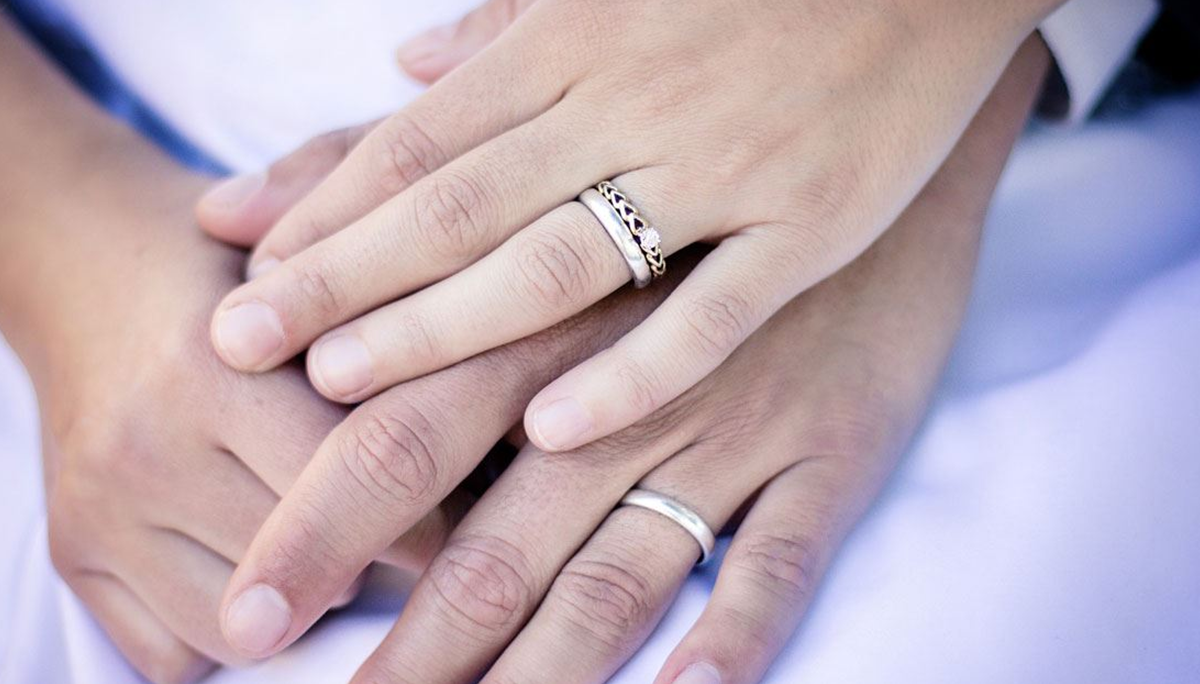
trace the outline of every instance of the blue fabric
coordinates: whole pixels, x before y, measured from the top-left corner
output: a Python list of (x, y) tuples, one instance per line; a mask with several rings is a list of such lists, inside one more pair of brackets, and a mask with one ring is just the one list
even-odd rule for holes
[(183, 164), (197, 170), (223, 176), (227, 170), (167, 124), (147, 106), (109, 70), (67, 18), (61, 16), (50, 7), (37, 0), (8, 0), (9, 10), (17, 25), (85, 92), (114, 116), (129, 123)]

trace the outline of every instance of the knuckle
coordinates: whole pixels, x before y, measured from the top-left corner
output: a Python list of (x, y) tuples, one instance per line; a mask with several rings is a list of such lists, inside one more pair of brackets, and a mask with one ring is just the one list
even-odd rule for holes
[(78, 565), (79, 548), (70, 532), (71, 526), (63, 522), (60, 514), (53, 510), (49, 514), (50, 520), (48, 526), (48, 541), (49, 553), (52, 565), (61, 577), (68, 580), (76, 572)]
[(271, 168), (271, 172), (280, 172), (289, 175), (296, 171), (307, 171), (320, 166), (329, 160), (338, 160), (345, 157), (353, 146), (355, 128), (342, 128), (320, 134), (310, 139), (293, 153)]
[(824, 554), (823, 546), (816, 538), (793, 532), (782, 534), (762, 532), (752, 532), (741, 539), (737, 539), (726, 561), (736, 573), (747, 578), (772, 596), (793, 605), (803, 604), (811, 597), (819, 580)]
[(391, 117), (380, 129), (383, 171), (377, 178), (385, 195), (389, 196), (398, 194), (437, 169), (447, 158), (444, 152), (422, 125), (413, 116), (400, 112)]
[(542, 310), (558, 313), (573, 308), (584, 299), (594, 279), (590, 263), (585, 257), (583, 251), (562, 235), (549, 231), (523, 240), (517, 254), (517, 268), (514, 272), (519, 279), (518, 290)]
[(657, 410), (663, 401), (659, 398), (665, 394), (665, 384), (654, 368), (640, 363), (634, 359), (622, 356), (616, 361), (614, 375), (622, 392), (622, 399), (642, 416), (647, 416)]
[(888, 409), (888, 399), (864, 387), (862, 391), (854, 395), (828, 397), (822, 401), (820, 410), (803, 429), (797, 443), (804, 445), (806, 457), (831, 456), (855, 461), (874, 457), (887, 450), (889, 435), (900, 433), (902, 421), (894, 409)]
[(347, 570), (348, 544), (347, 540), (351, 535), (342, 534), (347, 531), (331, 525), (329, 514), (316, 504), (305, 499), (305, 495), (311, 492), (299, 491), (297, 498), (301, 503), (284, 517), (284, 523), (279, 527), (284, 531), (264, 545), (267, 550), (264, 566), (269, 574), (288, 577), (287, 581), (294, 584), (301, 577), (325, 577), (342, 576)]
[(471, 537), (454, 542), (436, 559), (427, 572), (430, 584), (443, 610), (468, 629), (481, 631), (487, 634), (500, 633), (520, 623), (536, 595), (528, 563), (523, 552), (511, 543), (495, 538)]
[(62, 448), (65, 455), (63, 485), (74, 485), (70, 490), (78, 497), (89, 501), (98, 500), (103, 492), (110, 491), (113, 485), (140, 491), (153, 480), (162, 476), (164, 468), (157, 450), (147, 443), (148, 437), (137, 421), (109, 413), (81, 418), (73, 424), (62, 438)]
[(847, 239), (856, 226), (871, 225), (862, 211), (863, 203), (858, 199), (864, 181), (861, 176), (862, 172), (843, 162), (817, 173), (795, 188), (789, 202), (793, 208), (786, 223), (793, 239), (796, 258), (810, 266), (815, 263), (819, 264), (838, 256), (856, 241)]
[(386, 414), (370, 414), (352, 426), (338, 451), (345, 471), (371, 499), (389, 509), (399, 506), (409, 506), (425, 500), (437, 489), (441, 476), (439, 466), (434, 455), (440, 452), (439, 438), (433, 423), (423, 413), (409, 405), (402, 411)]
[(424, 315), (413, 311), (399, 313), (395, 325), (396, 329), (403, 332), (402, 340), (405, 356), (414, 367), (431, 368), (441, 368), (447, 365), (445, 352), (446, 346), (440, 343), (434, 327)]
[(297, 266), (296, 277), (297, 286), (305, 304), (314, 305), (317, 311), (326, 319), (339, 320), (347, 313), (346, 308), (348, 300), (337, 278), (324, 262), (314, 262)]
[(723, 359), (739, 345), (749, 332), (751, 306), (745, 298), (732, 292), (700, 294), (687, 301), (682, 320), (688, 332), (685, 338), (703, 358)]
[(611, 562), (588, 560), (574, 560), (566, 566), (556, 581), (556, 586), (568, 619), (577, 627), (599, 642), (617, 650), (636, 643), (641, 627), (652, 621), (654, 610), (650, 583), (633, 571)]
[(457, 257), (474, 253), (484, 236), (484, 227), (487, 222), (484, 214), (487, 210), (485, 196), (476, 181), (461, 173), (447, 171), (430, 177), (421, 192), (417, 195), (415, 207), (416, 213), (415, 222), (424, 235), (429, 248), (444, 256)]

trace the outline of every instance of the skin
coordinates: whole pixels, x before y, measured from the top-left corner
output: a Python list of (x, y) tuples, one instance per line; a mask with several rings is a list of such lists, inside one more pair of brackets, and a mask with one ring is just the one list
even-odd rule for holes
[[(554, 380), (530, 402), (523, 421), (530, 438), (545, 451), (571, 450), (642, 420), (705, 377), (782, 306), (862, 253), (904, 209), (943, 161), (1017, 48), (1058, 0), (1005, 2), (912, 0), (902, 3), (847, 3), (834, 0), (723, 2), (708, 0), (682, 14), (671, 0), (592, 3), (585, 0), (539, 0), (519, 15), (504, 32), (423, 96), (373, 129), (340, 167), (273, 227), (252, 258), (254, 281), (228, 295), (213, 317), (213, 346), (230, 366), (253, 373), (273, 368), (309, 346), (309, 378), (324, 396), (354, 403), (390, 387), (550, 326), (598, 301), (628, 281), (628, 269), (574, 198), (582, 189), (609, 177), (660, 227), (667, 255), (699, 241), (717, 246), (658, 310), (615, 344)], [(221, 191), (228, 196), (258, 186), (256, 179), (238, 179)], [(512, 14), (522, 6), (503, 1), (491, 13)]]
[[(210, 658), (237, 661), (215, 637), (213, 591), (242, 553), (271, 501), (296, 478), (316, 438), (345, 413), (305, 391), (293, 367), (251, 379), (232, 374), (203, 353), (198, 329), (219, 293), (236, 283), (240, 254), (196, 239), (184, 212), (205, 181), (186, 173), (86, 104), (0, 24), (0, 92), (23, 93), (0, 113), (0, 135), (9, 153), (0, 221), (0, 324), (34, 377), (45, 420), (47, 484), (54, 562), (134, 664), (155, 681), (187, 681), (208, 669)], [(448, 408), (414, 434), (461, 439), (449, 455), (480, 454), (519, 416), (522, 405), (557, 369), (606, 345), (656, 305), (672, 282), (654, 292), (623, 295), (563, 326), (399, 388), (337, 429), (353, 437), (381, 437), (368, 429), (381, 417), (412, 422), (412, 407)], [(774, 335), (755, 337), (758, 354), (741, 358), (737, 383), (719, 382), (683, 399), (664, 415), (704, 444), (718, 445), (722, 436), (698, 427), (727, 412), (706, 404), (739, 405), (755, 393), (793, 392), (795, 380), (775, 376), (767, 361), (839, 351), (849, 355), (839, 369), (858, 369), (862, 360), (842, 332), (853, 330), (854, 288), (837, 291), (821, 306), (796, 304)], [(588, 605), (588, 587), (610, 586), (579, 567), (632, 549), (622, 525), (656, 542), (643, 556), (656, 593), (645, 601), (651, 621), (662, 611), (671, 580), (685, 572), (690, 540), (658, 518), (611, 516), (565, 566), (582, 571), (553, 582), (549, 598), (496, 667), (541, 668), (540, 613), (565, 601)], [(763, 490), (738, 540), (769, 534), (772, 520), (792, 525), (795, 501), (817, 482), (830, 485), (829, 520), (829, 538), (797, 561), (819, 569), (872, 486), (878, 466), (862, 467), (864, 486), (807, 476), (783, 487), (803, 461), (786, 468)], [(471, 526), (463, 528), (428, 577), (463, 580), (460, 600), (492, 596), (485, 574), (446, 572), (490, 560), (472, 550), (470, 530), (486, 539), (500, 519), (495, 505), (539, 475), (521, 464)], [(680, 657), (679, 670), (699, 659), (734, 682), (769, 663), (773, 642), (798, 615), (764, 617), (764, 630), (720, 631), (719, 647)], [(646, 618), (630, 619), (631, 638), (576, 661), (613, 608), (601, 597), (564, 655), (581, 681), (594, 681), (628, 654), (649, 627)], [(976, 226), (991, 185), (943, 182), (926, 191), (942, 208), (921, 220)], [(651, 467), (646, 482), (687, 501), (694, 485), (711, 485), (698, 475), (730, 467), (700, 458), (696, 468)], [(432, 532), (412, 547), (391, 540), (378, 554), (394, 561), (407, 552), (412, 567), (421, 566), (445, 533)], [(860, 422), (847, 410), (811, 433), (853, 446)], [(403, 680), (404, 653), (384, 649), (363, 676)], [(593, 448), (622, 467), (601, 477), (627, 478), (633, 468), (627, 447), (616, 438)], [(974, 152), (998, 165), (1007, 147), (999, 133)], [(730, 427), (730, 449), (751, 443), (735, 437), (771, 412), (761, 410)], [(750, 594), (729, 606), (754, 606), (754, 577), (737, 580), (722, 583)], [(793, 335), (838, 341), (835, 348), (794, 349)], [(662, 434), (640, 425), (627, 436), (651, 447)], [(571, 554), (565, 534), (548, 550), (547, 563)], [(792, 561), (785, 549), (759, 554), (751, 542), (746, 557)], [(872, 414), (888, 443), (905, 430)], [(906, 249), (879, 252), (881, 262), (917, 260)], [(919, 411), (900, 390), (890, 397), (904, 413)], [(447, 616), (417, 612), (412, 619), (436, 623)], [(455, 514), (431, 511), (436, 530)], [(725, 636), (745, 636), (743, 647), (729, 649)], [(903, 386), (930, 384), (935, 369)], [(729, 515), (701, 509), (713, 524)], [(729, 387), (757, 375), (745, 392)], [(1015, 132), (1015, 117), (995, 130)], [(955, 250), (974, 244), (969, 230)], [(687, 272), (688, 255), (672, 264)], [(593, 511), (601, 499), (581, 497)], [(871, 267), (894, 276), (912, 272)], [(543, 590), (531, 580), (529, 598)], [(478, 660), (486, 644), (467, 654)], [(454, 436), (465, 422), (471, 434)], [(536, 520), (557, 510), (548, 504)], [(526, 600), (515, 614), (533, 610)], [(875, 313), (868, 297), (862, 311)]]
[[(0, 143), (6, 151), (0, 198), (0, 327), (32, 376), (42, 416), (46, 496), (52, 558), (55, 567), (134, 666), (153, 682), (191, 682), (219, 663), (245, 663), (222, 637), (218, 608), (223, 589), (256, 532), (326, 437), (349, 413), (316, 394), (295, 365), (253, 377), (234, 372), (216, 359), (205, 334), (207, 320), (220, 296), (239, 283), (246, 254), (205, 238), (195, 227), (191, 207), (212, 180), (189, 173), (94, 107), (65, 81), (0, 16)], [(566, 324), (407, 385), (391, 395), (389, 407), (443, 407), (447, 411), (422, 426), (439, 435), (461, 434), (462, 459), (478, 462), (516, 421), (526, 402), (556, 369), (592, 354), (642, 318), (663, 294), (629, 292)], [(416, 577), (438, 550), (473, 497), (458, 489), (447, 493), (410, 529), (387, 543), (375, 557)], [(357, 584), (352, 576), (325, 607), (343, 604)], [(305, 167), (314, 174), (329, 171), (318, 164)]]
[[(958, 323), (969, 282), (979, 228), (999, 171), (1041, 82), (1048, 60), (1043, 44), (1028, 41), (945, 165), (880, 241), (849, 266), (782, 309), (709, 377), (643, 422), (583, 448), (557, 455), (530, 444), (469, 513), (421, 579), (394, 630), (354, 678), (356, 682), (561, 682), (603, 682), (638, 648), (660, 617), (697, 556), (695, 542), (672, 523), (646, 511), (613, 508), (624, 492), (637, 485), (667, 493), (693, 508), (718, 529), (747, 503), (752, 504), (724, 562), (710, 607), (665, 665), (658, 683), (754, 682), (759, 679), (799, 620), (839, 543), (876, 492), (920, 417)], [(393, 388), (364, 403), (330, 438), (261, 531), (226, 592), (226, 634), (244, 655), (257, 658), (274, 653), (298, 637), (346, 578), (471, 468), (458, 442), (419, 427), (428, 418), (392, 404)], [(272, 168), (266, 182), (238, 203), (199, 206), (202, 221), (212, 233), (246, 241), (269, 229), (268, 208), (288, 205), (318, 183), (304, 170), (327, 163), (358, 141), (351, 158), (373, 135), (371, 126), (324, 137)], [(228, 618), (248, 591), (272, 591), (287, 611), (243, 621)], [(363, 440), (364, 431), (382, 423), (410, 439)], [(314, 557), (310, 549), (334, 550)]]

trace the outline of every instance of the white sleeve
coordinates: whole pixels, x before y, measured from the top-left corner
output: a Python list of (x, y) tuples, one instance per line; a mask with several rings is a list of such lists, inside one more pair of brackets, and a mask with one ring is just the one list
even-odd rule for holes
[(1062, 108), (1066, 121), (1079, 122), (1088, 116), (1122, 67), (1132, 55), (1140, 40), (1157, 16), (1159, 9), (1157, 0), (1070, 0), (1045, 19), (1039, 28), (1041, 34), (1056, 62), (1066, 88), (1066, 103)]

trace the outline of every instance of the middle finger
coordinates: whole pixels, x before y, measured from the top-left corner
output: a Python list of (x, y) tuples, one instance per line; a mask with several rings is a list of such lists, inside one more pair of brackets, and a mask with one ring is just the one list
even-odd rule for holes
[[(328, 398), (355, 402), (393, 385), (529, 335), (565, 319), (605, 297), (630, 279), (629, 268), (594, 215), (579, 202), (569, 202), (522, 230), (476, 264), (413, 295), (387, 305), (328, 333), (314, 344), (308, 358), (311, 383)], [(627, 173), (620, 182), (638, 197), (652, 197), (654, 206), (661, 206), (659, 188), (666, 187), (669, 170), (664, 166)], [(669, 232), (663, 246), (668, 252), (680, 246), (678, 234)]]

